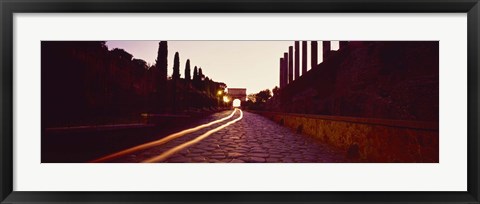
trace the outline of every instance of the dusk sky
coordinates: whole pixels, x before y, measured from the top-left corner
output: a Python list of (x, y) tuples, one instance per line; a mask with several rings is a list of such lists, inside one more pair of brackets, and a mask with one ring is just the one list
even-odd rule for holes
[[(186, 60), (190, 59), (192, 73), (194, 66), (201, 67), (204, 74), (215, 81), (226, 83), (228, 88), (247, 88), (247, 94), (255, 93), (265, 89), (271, 89), (279, 85), (279, 60), (283, 55), (284, 52), (288, 52), (288, 47), (294, 45), (294, 41), (168, 41), (168, 75), (171, 76), (173, 67), (173, 60), (175, 52), (179, 52), (180, 62), (180, 70), (181, 78), (183, 78)], [(159, 41), (107, 41), (107, 45), (109, 49), (120, 48), (132, 54), (135, 58), (144, 60), (151, 65), (155, 64), (155, 60), (157, 55)], [(319, 42), (318, 58), (320, 63), (322, 58), (321, 42)], [(310, 41), (308, 44), (308, 69), (310, 69)], [(338, 42), (332, 42), (332, 50), (338, 49)]]

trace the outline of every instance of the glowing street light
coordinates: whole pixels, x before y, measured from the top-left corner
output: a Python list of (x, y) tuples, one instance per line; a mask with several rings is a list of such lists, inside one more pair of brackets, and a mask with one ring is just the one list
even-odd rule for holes
[(227, 96), (223, 96), (223, 100), (225, 103), (229, 103), (230, 101), (229, 97)]
[(221, 91), (220, 89), (217, 93), (217, 95), (222, 95), (223, 93), (222, 89)]

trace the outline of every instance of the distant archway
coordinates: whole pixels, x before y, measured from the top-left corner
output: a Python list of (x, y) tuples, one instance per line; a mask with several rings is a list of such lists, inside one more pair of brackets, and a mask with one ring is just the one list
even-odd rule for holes
[(233, 107), (240, 107), (242, 102), (246, 101), (246, 96), (247, 96), (245, 88), (230, 88), (226, 89), (228, 90), (227, 94), (230, 99), (231, 99)]
[(233, 102), (233, 107), (240, 107), (241, 105), (241, 100), (239, 99), (234, 99)]

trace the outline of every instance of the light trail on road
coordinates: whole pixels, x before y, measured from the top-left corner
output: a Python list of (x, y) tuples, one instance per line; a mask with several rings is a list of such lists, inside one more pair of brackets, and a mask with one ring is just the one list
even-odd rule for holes
[(194, 139), (179, 145), (166, 151), (158, 156), (142, 161), (142, 163), (146, 163), (159, 162), (163, 161), (169, 157), (170, 156), (184, 149), (197, 143), (206, 138), (212, 134), (220, 130), (225, 128), (230, 125), (241, 120), (243, 118), (243, 114), (242, 110), (238, 109), (240, 112), (240, 117), (235, 119), (220, 126), (214, 129), (210, 130)]
[[(158, 146), (166, 143), (174, 139), (181, 137), (185, 135), (202, 129), (229, 119), (234, 116), (234, 115), (238, 109), (236, 109), (228, 116), (202, 125), (201, 125), (172, 134), (165, 137), (161, 139), (151, 142), (140, 145), (112, 154), (103, 157), (90, 161), (91, 163), (95, 163), (104, 162), (110, 160), (138, 151), (156, 146)], [(242, 111), (241, 114), (243, 115)]]

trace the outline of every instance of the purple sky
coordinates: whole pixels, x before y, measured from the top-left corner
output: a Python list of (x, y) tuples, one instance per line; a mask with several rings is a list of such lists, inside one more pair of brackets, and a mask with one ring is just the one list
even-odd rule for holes
[[(186, 60), (190, 59), (192, 73), (194, 66), (201, 67), (204, 74), (215, 81), (226, 83), (229, 88), (247, 88), (247, 94), (255, 93), (265, 89), (271, 89), (276, 86), (279, 86), (279, 60), (283, 55), (284, 52), (288, 52), (288, 47), (294, 45), (294, 41), (168, 41), (168, 75), (172, 75), (173, 59), (175, 52), (179, 52), (181, 77), (184, 78), (184, 71)], [(120, 48), (125, 50), (130, 53), (136, 58), (145, 60), (148, 63), (153, 65), (157, 56), (158, 46), (159, 41), (107, 41), (107, 45), (109, 49)], [(338, 49), (338, 42), (332, 42), (332, 50)], [(310, 69), (310, 53), (308, 54), (308, 69)], [(320, 63), (322, 53), (320, 48), (318, 53)], [(310, 43), (308, 43), (308, 50), (310, 51)], [(319, 48), (321, 47), (321, 42), (319, 42)]]

